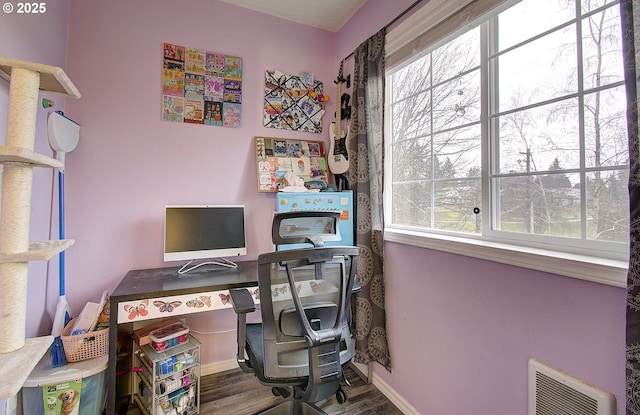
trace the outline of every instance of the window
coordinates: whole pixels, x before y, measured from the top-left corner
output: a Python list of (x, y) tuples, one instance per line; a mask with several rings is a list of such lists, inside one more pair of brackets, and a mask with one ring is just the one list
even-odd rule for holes
[[(429, 30), (420, 36), (420, 53), (407, 53), (405, 58), (388, 59), (386, 105), (386, 222), (388, 231), (410, 231), (415, 236), (444, 236), (519, 246), (557, 252), (620, 260), (627, 259), (629, 224), (627, 183), (628, 177), (628, 155), (626, 121), (626, 101), (622, 57), (621, 27), (618, 0), (524, 0), (505, 4), (469, 29), (454, 28), (445, 36), (429, 41)], [(437, 35), (449, 21), (445, 20), (433, 29)]]

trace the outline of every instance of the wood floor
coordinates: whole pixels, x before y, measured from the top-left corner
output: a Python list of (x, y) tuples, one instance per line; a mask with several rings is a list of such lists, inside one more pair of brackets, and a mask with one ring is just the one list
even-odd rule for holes
[[(201, 382), (201, 391), (200, 414), (209, 415), (254, 415), (282, 401), (282, 399), (272, 395), (270, 388), (260, 384), (254, 375), (245, 373), (238, 369), (227, 371), (202, 377)], [(343, 404), (338, 404), (334, 396), (318, 405), (328, 414), (371, 415), (402, 415), (401, 411), (397, 408), (379, 391), (371, 384), (367, 384), (353, 371), (348, 366), (345, 370), (345, 376), (352, 385), (343, 387), (348, 396), (348, 400)], [(140, 415), (139, 410), (133, 404), (126, 415)]]

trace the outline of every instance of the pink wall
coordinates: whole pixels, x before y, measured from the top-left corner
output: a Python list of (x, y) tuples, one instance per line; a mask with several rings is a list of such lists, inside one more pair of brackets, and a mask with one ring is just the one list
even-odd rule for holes
[[(68, 253), (68, 300), (76, 311), (87, 301), (97, 301), (102, 290), (113, 290), (128, 270), (179, 265), (163, 263), (163, 213), (166, 204), (246, 204), (248, 254), (245, 259), (253, 259), (261, 252), (271, 250), (270, 234), (271, 216), (275, 206), (274, 194), (257, 193), (254, 141), (256, 135), (321, 140), (327, 139), (330, 116), (324, 116), (324, 134), (299, 133), (262, 127), (264, 70), (277, 69), (289, 73), (312, 72), (334, 96), (332, 64), (334, 34), (242, 9), (217, 0), (204, 1), (192, 0), (175, 1), (159, 0), (92, 2), (72, 0), (69, 33), (69, 74), (84, 96), (68, 106), (68, 115), (82, 124), (80, 145), (67, 158), (66, 186), (67, 198), (67, 234), (78, 242)], [(161, 78), (163, 41), (243, 57), (243, 96), (241, 129), (171, 123), (161, 121)], [(198, 336), (212, 346), (204, 349), (203, 360), (207, 363), (234, 358), (234, 333)], [(228, 313), (210, 313), (190, 319), (189, 323), (200, 332), (225, 331), (236, 319)]]
[(614, 393), (621, 413), (624, 407), (625, 291), (621, 289), (480, 260), (392, 243), (386, 243), (386, 298), (390, 347), (392, 355), (392, 374), (377, 365), (374, 371), (422, 414), (525, 414), (527, 407), (527, 360), (532, 356)]
[[(58, 1), (40, 18), (0, 15), (0, 54), (63, 66), (83, 95), (79, 101), (67, 100), (65, 113), (82, 124), (80, 146), (67, 158), (67, 234), (77, 242), (67, 253), (67, 296), (76, 312), (86, 301), (94, 301), (103, 290), (112, 290), (130, 268), (162, 267), (162, 208), (167, 203), (243, 203), (248, 207), (249, 260), (269, 248), (269, 218), (274, 205), (273, 195), (256, 193), (252, 141), (254, 135), (317, 139), (326, 135), (288, 133), (261, 127), (261, 94), (264, 69), (278, 69), (292, 73), (311, 71), (331, 89), (338, 61), (414, 1), (370, 0), (348, 25), (335, 35), (216, 2), (154, 0), (96, 2)], [(377, 365), (374, 371), (422, 414), (518, 414), (526, 412), (526, 367), (529, 356), (538, 358), (617, 394), (619, 414), (624, 412), (624, 290), (534, 271), (387, 242), (386, 276), (389, 337), (393, 369), (391, 375)], [(238, 129), (170, 124), (160, 121), (160, 47), (166, 41), (239, 55), (245, 59), (243, 125)], [(57, 268), (52, 260), (48, 284), (45, 263), (34, 263), (29, 286), (29, 333), (50, 331), (44, 300), (51, 315), (57, 293)], [(228, 333), (198, 336), (205, 341), (205, 364), (234, 357), (234, 316), (229, 312), (202, 314), (188, 322), (196, 330)], [(48, 239), (51, 173), (40, 170), (34, 188), (32, 239)], [(36, 148), (47, 153), (45, 111), (39, 111)], [(7, 87), (0, 81), (0, 123), (6, 123)], [(0, 142), (4, 142), (4, 124), (0, 124)], [(69, 24), (69, 42), (65, 45), (67, 20)], [(65, 105), (56, 97), (56, 110)]]
[[(415, 0), (397, 0), (393, 1), (383, 0), (368, 0), (360, 10), (337, 32), (336, 39), (336, 49), (337, 59), (343, 58), (351, 53), (364, 41), (383, 27), (387, 25), (415, 2)], [(398, 23), (394, 23), (390, 28), (392, 28)]]
[[(514, 415), (527, 413), (527, 364), (529, 357), (534, 357), (616, 394), (618, 413), (625, 413), (625, 290), (545, 273), (394, 243), (385, 243), (385, 270), (387, 318), (392, 365), (392, 374), (376, 364), (373, 371), (422, 414)], [(391, 10), (393, 2), (370, 0), (337, 35), (337, 54), (340, 59), (412, 3), (407, 1)]]
[[(68, 0), (61, 0), (54, 3), (50, 2), (45, 13), (36, 15), (32, 14), (0, 13), (0, 56), (26, 60), (65, 68), (67, 48), (67, 27), (69, 8)], [(49, 262), (40, 261), (29, 263), (28, 291), (27, 338), (51, 333), (51, 321), (58, 295), (58, 274), (57, 257)], [(38, 241), (57, 238), (57, 220), (50, 224), (52, 195), (51, 193), (53, 173), (52, 169), (36, 168), (34, 172), (31, 212), (30, 241)], [(36, 121), (35, 150), (47, 155), (53, 155), (47, 140), (46, 123), (48, 113), (54, 110), (65, 110), (65, 99), (61, 95), (42, 92), (40, 98), (49, 98), (55, 102), (55, 108), (46, 110), (39, 106)], [(0, 145), (4, 145), (5, 141), (9, 84), (0, 79)], [(53, 199), (55, 218), (57, 214), (57, 199)], [(53, 230), (50, 238), (49, 231), (51, 224)]]

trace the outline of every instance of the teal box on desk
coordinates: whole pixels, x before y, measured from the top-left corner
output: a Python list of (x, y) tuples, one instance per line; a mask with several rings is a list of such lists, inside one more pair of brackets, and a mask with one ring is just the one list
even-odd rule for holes
[[(92, 415), (101, 414), (104, 406), (106, 394), (106, 372), (108, 355), (73, 363), (68, 363), (62, 367), (52, 368), (50, 363), (51, 359), (50, 354), (46, 353), (24, 383), (22, 391), (22, 413), (26, 415), (47, 415), (51, 413), (60, 414), (63, 400), (67, 406), (72, 405), (79, 406), (78, 415)], [(47, 405), (47, 410), (45, 413), (45, 405)]]
[[(342, 240), (337, 242), (326, 242), (325, 246), (343, 246), (341, 245), (352, 246), (354, 242), (353, 201), (353, 192), (349, 190), (339, 192), (280, 192), (276, 194), (276, 212), (305, 211), (335, 211), (340, 212), (340, 219), (338, 226)], [(277, 246), (277, 250), (297, 249), (311, 246), (307, 244), (290, 244)]]

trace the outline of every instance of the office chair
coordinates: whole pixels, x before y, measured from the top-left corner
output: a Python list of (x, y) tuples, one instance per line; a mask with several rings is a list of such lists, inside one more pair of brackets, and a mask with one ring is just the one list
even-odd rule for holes
[[(246, 324), (247, 313), (256, 310), (252, 295), (245, 289), (230, 291), (231, 300), (238, 319), (238, 341), (237, 362), (244, 372), (254, 373), (263, 385), (271, 386), (274, 395), (286, 398), (283, 402), (263, 412), (264, 415), (294, 414), (327, 414), (314, 404), (335, 395), (340, 404), (347, 400), (340, 383), (343, 378), (342, 366), (349, 362), (355, 353), (350, 331), (350, 299), (352, 292), (359, 248), (352, 246), (324, 246), (325, 241), (340, 240), (338, 228), (339, 212), (290, 212), (275, 214), (272, 228), (272, 240), (284, 250), (263, 254), (258, 257), (259, 292), (262, 323)], [(308, 247), (285, 249), (284, 244), (312, 244)]]

